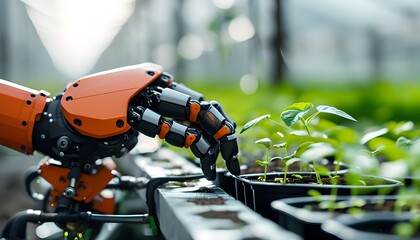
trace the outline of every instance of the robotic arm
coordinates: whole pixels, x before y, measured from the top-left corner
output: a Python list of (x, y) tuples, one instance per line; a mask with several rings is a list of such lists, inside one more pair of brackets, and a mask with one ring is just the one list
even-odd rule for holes
[[(201, 94), (173, 81), (172, 77), (164, 72), (160, 65), (145, 63), (99, 73), (82, 78), (69, 85), (64, 92), (50, 99), (48, 93), (26, 88), (0, 79), (0, 144), (30, 155), (35, 149), (57, 160), (67, 169), (75, 169), (75, 163), (88, 171), (97, 159), (112, 156), (121, 157), (136, 145), (139, 132), (151, 137), (159, 136), (170, 144), (180, 147), (189, 147), (195, 156), (200, 158), (202, 169), (206, 179), (215, 180), (215, 163), (220, 150), (229, 171), (236, 176), (240, 171), (237, 159), (238, 149), (234, 123), (229, 119), (217, 101), (205, 102)], [(82, 173), (74, 173), (76, 177)]]
[[(0, 144), (29, 155), (36, 150), (52, 158), (41, 161), (37, 169), (28, 176), (29, 182), (40, 176), (52, 185), (48, 198), (50, 206), (54, 207), (60, 216), (71, 216), (93, 210), (100, 213), (111, 214), (115, 213), (115, 198), (107, 190), (112, 179), (117, 178), (122, 185), (133, 186), (141, 182), (124, 180), (115, 170), (115, 164), (108, 156), (120, 157), (127, 153), (137, 144), (139, 132), (151, 137), (158, 136), (174, 146), (190, 148), (194, 155), (199, 158), (204, 175), (208, 179), (213, 181), (216, 177), (215, 163), (220, 151), (228, 169), (234, 176), (240, 173), (239, 164), (237, 160), (238, 148), (234, 122), (229, 119), (219, 104), (214, 101), (206, 102), (201, 94), (173, 81), (173, 77), (164, 72), (161, 66), (149, 63), (136, 65), (107, 71), (84, 77), (72, 83), (61, 93), (50, 99), (46, 91), (38, 91), (5, 81), (0, 79)], [(55, 221), (61, 228), (77, 231), (85, 227), (83, 222)], [(32, 193), (32, 197), (38, 200), (47, 200), (44, 195), (36, 197)]]

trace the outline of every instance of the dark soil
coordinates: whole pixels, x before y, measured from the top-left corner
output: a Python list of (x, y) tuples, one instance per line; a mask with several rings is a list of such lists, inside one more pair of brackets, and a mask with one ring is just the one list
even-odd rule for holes
[[(263, 167), (258, 165), (254, 162), (249, 162), (246, 169), (241, 171), (241, 175), (242, 174), (261, 173), (263, 171)], [(273, 161), (275, 162), (271, 162), (267, 169), (267, 172), (280, 172), (284, 171), (284, 163), (281, 161)], [(288, 172), (301, 172), (303, 171), (310, 172), (314, 170), (309, 166), (303, 167), (299, 163), (295, 163), (291, 165), (290, 165), (288, 169)], [(320, 163), (320, 165), (326, 168), (331, 171), (335, 171), (336, 165), (331, 161), (327, 161)], [(340, 168), (341, 171), (344, 168)]]
[[(302, 176), (302, 178), (287, 178), (286, 182), (292, 184), (318, 184), (315, 175), (304, 175), (306, 176)], [(336, 184), (337, 185), (348, 185), (348, 183), (343, 175), (338, 180)], [(321, 180), (323, 184), (330, 185), (332, 184), (330, 178), (326, 177), (322, 177)]]
[[(293, 177), (287, 177), (286, 179), (286, 183), (289, 184), (318, 184), (317, 181), (317, 180), (315, 175), (305, 175), (301, 177), (303, 178)], [(337, 181), (336, 185), (349, 185), (344, 176), (341, 176)], [(331, 185), (331, 181), (330, 178), (326, 177), (321, 177), (322, 183), (323, 184), (327, 185)], [(281, 184), (279, 182), (275, 182), (274, 179), (266, 179), (266, 182), (277, 183)], [(250, 179), (250, 181), (262, 181), (260, 180), (254, 179)], [(282, 176), (280, 174), (278, 178), (282, 178)]]
[(216, 211), (210, 210), (212, 211), (208, 211), (198, 214), (199, 215), (206, 218), (217, 219), (229, 219), (233, 221), (235, 223), (241, 225), (245, 225), (247, 224), (238, 217), (238, 212), (236, 211)]
[(213, 188), (205, 187), (200, 187), (200, 188), (192, 192), (207, 193), (214, 193), (214, 189)]
[[(396, 200), (387, 200), (383, 202), (368, 203), (362, 206), (358, 207), (356, 207), (365, 212), (373, 212), (384, 211), (391, 212), (396, 210), (395, 208), (395, 204)], [(328, 211), (328, 209), (321, 208), (319, 204), (317, 203), (305, 206), (305, 208), (308, 208), (315, 211)], [(348, 211), (352, 206), (350, 206), (346, 208), (334, 209), (335, 214), (336, 213), (347, 213)], [(404, 206), (400, 209), (403, 211), (410, 211), (410, 209), (408, 206)], [(420, 201), (419, 203), (417, 208), (420, 208)]]
[[(317, 181), (316, 176), (317, 175), (314, 174), (310, 175), (303, 175), (301, 176), (302, 178), (290, 176), (286, 178), (286, 183), (289, 184), (318, 184)], [(389, 184), (389, 182), (383, 181), (379, 179), (371, 178), (366, 178), (362, 180), (366, 183), (366, 186), (372, 186), (384, 184)], [(353, 183), (349, 183), (346, 178), (345, 176), (340, 176), (335, 185), (351, 185), (355, 186), (356, 185), (363, 186), (365, 185), (361, 183), (363, 182)], [(321, 178), (322, 184), (327, 185), (332, 185), (331, 180), (329, 177), (325, 176), (321, 176)], [(273, 177), (271, 176), (267, 176), (266, 182), (275, 182)], [(281, 174), (276, 177), (278, 178), (282, 178), (283, 176)], [(255, 180), (249, 179), (252, 181), (259, 181), (261, 180), (253, 179)]]
[(223, 205), (225, 204), (225, 200), (221, 197), (216, 197), (218, 198), (203, 198), (189, 199), (188, 202), (192, 202), (196, 204), (197, 205)]

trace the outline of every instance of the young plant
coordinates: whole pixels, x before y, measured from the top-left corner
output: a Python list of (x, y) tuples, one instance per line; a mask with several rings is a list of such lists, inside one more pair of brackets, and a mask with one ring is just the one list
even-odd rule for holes
[[(329, 199), (325, 201), (322, 197), (323, 195), (318, 191), (314, 189), (312, 189), (308, 191), (308, 195), (312, 196), (318, 203), (318, 206), (320, 209), (327, 210), (332, 213), (335, 210), (342, 210), (347, 209), (347, 213), (352, 214), (354, 215), (363, 213), (362, 207), (366, 205), (367, 204), (366, 200), (360, 198), (356, 198), (337, 202), (337, 193), (333, 193), (333, 192), (329, 195), (330, 197)], [(338, 176), (331, 178), (336, 180)], [(335, 187), (331, 190), (336, 189)]]
[[(262, 121), (266, 120), (270, 120), (279, 126), (286, 127), (290, 130), (284, 134), (279, 132), (278, 133), (285, 141), (282, 145), (286, 152), (285, 157), (279, 157), (269, 160), (268, 155), (266, 157), (266, 161), (258, 161), (258, 164), (265, 167), (265, 172), (270, 161), (281, 159), (285, 164), (285, 174), (283, 179), (279, 179), (279, 181), (285, 183), (285, 179), (289, 166), (293, 163), (301, 160), (294, 160), (294, 158), (299, 158), (305, 151), (309, 150), (309, 145), (319, 142), (328, 143), (332, 146), (336, 147), (340, 144), (336, 140), (325, 137), (313, 137), (309, 128), (310, 122), (321, 113), (326, 113), (336, 115), (350, 120), (357, 121), (353, 117), (341, 110), (330, 106), (322, 105), (316, 107), (316, 111), (307, 117), (307, 116), (314, 105), (308, 102), (301, 102), (299, 103), (295, 103), (285, 108), (280, 115), (283, 123), (281, 123), (271, 119), (271, 115), (267, 114), (256, 118), (246, 123), (239, 133), (241, 134), (250, 129)], [(307, 136), (303, 136), (292, 131), (292, 127), (298, 122), (302, 123), (307, 134)], [(317, 177), (317, 182), (321, 184), (320, 169), (315, 162), (320, 158), (312, 158), (313, 167)], [(288, 147), (293, 145), (298, 146), (297, 150), (292, 155), (287, 155)], [(322, 148), (310, 151), (317, 151), (324, 150), (331, 154), (333, 147), (328, 147), (325, 146)], [(271, 146), (271, 139), (269, 143), (265, 137), (264, 140), (259, 140), (256, 142), (267, 145), (265, 146)], [(336, 171), (338, 168), (340, 163), (337, 161)], [(307, 154), (308, 157), (314, 157), (311, 155)], [(326, 154), (326, 152), (321, 152), (321, 154)], [(264, 181), (265, 179), (266, 173), (264, 173)], [(306, 164), (308, 161), (306, 158), (305, 160)]]
[(261, 179), (260, 177), (259, 180), (266, 182), (266, 178), (268, 166), (272, 159), (269, 160), (269, 149), (272, 148), (282, 148), (286, 145), (284, 144), (274, 144), (273, 146), (272, 140), (268, 138), (262, 138), (264, 139), (260, 139), (255, 142), (256, 144), (260, 144), (264, 146), (265, 148), (265, 159), (264, 161), (260, 160), (259, 159), (255, 161), (256, 164), (260, 166), (264, 167), (264, 174)]
[(295, 103), (287, 107), (282, 111), (281, 116), (282, 120), (287, 126), (291, 127), (299, 121), (302, 123), (308, 135), (311, 136), (311, 132), (309, 129), (309, 124), (318, 114), (323, 113), (333, 114), (354, 121), (358, 121), (348, 114), (343, 111), (331, 106), (324, 105), (320, 105), (316, 107), (317, 111), (308, 117), (305, 117), (309, 112), (314, 105), (308, 102), (298, 102), (300, 103)]
[(317, 181), (318, 184), (322, 184), (321, 173), (328, 174), (329, 170), (317, 165), (317, 163), (316, 162), (326, 157), (331, 156), (336, 154), (337, 150), (331, 145), (327, 143), (314, 143), (310, 145), (309, 145), (306, 151), (303, 152), (301, 156), (302, 161), (307, 162), (312, 162)]
[[(294, 158), (293, 155), (291, 155), (283, 158), (279, 157), (275, 157), (281, 159), (284, 163), (285, 166), (283, 172), (283, 178), (275, 178), (274, 181), (282, 184), (286, 184), (287, 182), (287, 178), (288, 170), (289, 166), (297, 162), (299, 162), (302, 160), (298, 158)], [(296, 174), (294, 174), (293, 177), (302, 178), (300, 175)]]

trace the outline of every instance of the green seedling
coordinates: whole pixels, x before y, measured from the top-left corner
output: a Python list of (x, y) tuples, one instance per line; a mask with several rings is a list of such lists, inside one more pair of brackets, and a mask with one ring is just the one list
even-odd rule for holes
[(264, 174), (262, 178), (260, 178), (258, 179), (265, 182), (266, 180), (266, 178), (268, 166), (272, 159), (269, 160), (269, 149), (272, 148), (284, 148), (285, 144), (274, 144), (273, 146), (272, 140), (268, 138), (262, 138), (264, 139), (260, 139), (255, 142), (256, 144), (260, 144), (264, 146), (265, 148), (265, 159), (264, 161), (260, 160), (259, 159), (255, 161), (256, 164), (260, 166), (264, 167)]
[(318, 184), (322, 184), (321, 174), (328, 174), (329, 170), (317, 165), (317, 161), (329, 156), (335, 155), (337, 151), (333, 146), (327, 143), (314, 143), (309, 145), (301, 155), (300, 158), (301, 156), (302, 161), (307, 162), (312, 162), (317, 181)]
[[(293, 155), (287, 156), (283, 158), (279, 157), (276, 157), (272, 159), (272, 161), (280, 159), (284, 162), (285, 165), (283, 173), (283, 178), (275, 178), (274, 182), (280, 182), (278, 183), (286, 184), (287, 182), (287, 175), (289, 166), (293, 164), (294, 163), (301, 161), (301, 159), (293, 157), (294, 153)], [(303, 177), (297, 174), (294, 174), (293, 177), (297, 178), (301, 178)]]
[[(323, 201), (322, 194), (318, 191), (314, 189), (312, 189), (308, 191), (308, 195), (313, 197), (318, 203), (319, 208), (325, 210), (329, 210), (327, 211), (332, 212), (335, 210), (347, 210), (347, 213), (354, 215), (358, 214), (363, 213), (362, 207), (366, 205), (368, 203), (363, 199), (357, 198), (341, 201), (337, 201), (337, 193), (333, 190), (337, 188), (333, 188), (330, 197), (327, 201)], [(336, 177), (332, 177), (336, 179), (338, 178)]]
[[(272, 161), (277, 160), (281, 160), (283, 161), (285, 166), (283, 172), (283, 178), (276, 178), (275, 181), (284, 184), (288, 183), (286, 182), (289, 166), (297, 162), (301, 162), (303, 160), (299, 157), (311, 146), (312, 142), (306, 142), (302, 144), (301, 144), (295, 152), (290, 155), (286, 155), (285, 157), (275, 157), (270, 160)], [(293, 177), (302, 179), (302, 175), (294, 174)]]
[(302, 123), (308, 135), (311, 136), (311, 132), (309, 129), (309, 124), (318, 114), (323, 113), (333, 114), (354, 121), (358, 121), (348, 114), (343, 111), (331, 106), (324, 105), (320, 105), (316, 107), (317, 111), (308, 117), (305, 117), (309, 112), (314, 105), (308, 102), (298, 102), (300, 103), (295, 103), (287, 107), (282, 111), (281, 116), (282, 119), (285, 124), (290, 127), (294, 125), (299, 121)]
[[(350, 120), (357, 121), (353, 117), (341, 110), (330, 106), (322, 105), (316, 107), (316, 112), (308, 117), (305, 117), (313, 107), (313, 103), (303, 102), (299, 102), (291, 105), (285, 108), (280, 115), (283, 123), (281, 123), (271, 119), (271, 114), (266, 114), (256, 118), (246, 123), (240, 132), (241, 134), (250, 129), (262, 121), (269, 120), (282, 127), (286, 127), (290, 130), (285, 133), (277, 132), (279, 136), (285, 140), (285, 142), (278, 146), (282, 147), (286, 151), (284, 157), (276, 157), (269, 160), (268, 151), (272, 144), (271, 140), (267, 138), (261, 139), (256, 142), (266, 146), (266, 161), (257, 160), (256, 163), (261, 166), (264, 166), (264, 175), (263, 180), (266, 181), (266, 170), (270, 162), (276, 160), (282, 160), (285, 165), (284, 175), (283, 179), (278, 178), (277, 180), (282, 183), (286, 183), (286, 177), (289, 166), (293, 163), (301, 161), (300, 156), (304, 154), (307, 151), (320, 151), (321, 155), (317, 154), (315, 155), (320, 157), (315, 157), (311, 154), (306, 154), (311, 160), (305, 159), (304, 163), (312, 162), (315, 173), (316, 171), (317, 182), (321, 184), (320, 170), (322, 169), (317, 166), (316, 161), (330, 154), (336, 153), (333, 147), (324, 147), (311, 150), (309, 148), (317, 142), (325, 143), (329, 143), (329, 146), (337, 147), (339, 144), (336, 140), (325, 137), (313, 137), (309, 127), (310, 122), (321, 113), (327, 113), (337, 115)], [(292, 132), (292, 128), (298, 121), (302, 122), (308, 136), (303, 136)], [(288, 155), (288, 147), (293, 145), (298, 146), (296, 151), (292, 154)], [(339, 161), (337, 161), (336, 171), (338, 171), (339, 165)]]

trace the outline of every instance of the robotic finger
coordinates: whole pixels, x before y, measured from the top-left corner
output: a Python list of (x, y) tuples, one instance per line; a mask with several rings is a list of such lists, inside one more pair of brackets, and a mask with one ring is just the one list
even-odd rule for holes
[[(237, 139), (234, 128), (234, 123), (227, 119), (226, 115), (218, 102), (212, 102), (198, 101), (193, 99), (188, 95), (169, 88), (163, 88), (159, 87), (151, 87), (140, 94), (134, 102), (143, 104), (129, 107), (129, 124), (138, 131), (148, 136), (153, 137), (157, 135), (162, 139), (164, 139), (170, 144), (180, 147), (190, 147), (195, 156), (200, 158), (201, 165), (207, 179), (214, 180), (215, 176), (215, 162), (220, 151), (227, 163), (228, 169), (232, 174), (239, 175), (239, 164), (236, 157), (238, 150)], [(178, 121), (189, 122), (191, 126), (184, 125)], [(165, 119), (169, 118), (174, 120)]]

